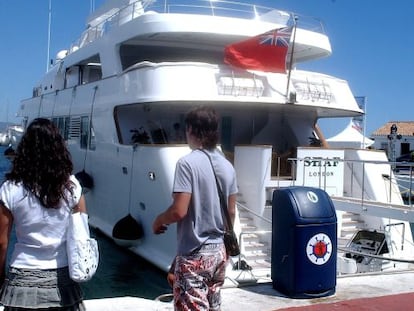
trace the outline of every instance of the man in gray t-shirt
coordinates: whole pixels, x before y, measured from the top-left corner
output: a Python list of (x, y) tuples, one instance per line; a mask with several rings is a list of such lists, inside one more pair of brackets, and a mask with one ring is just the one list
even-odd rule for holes
[(155, 234), (165, 233), (168, 224), (177, 222), (177, 253), (174, 270), (174, 301), (176, 309), (180, 310), (195, 309), (220, 310), (221, 299), (220, 288), (224, 281), (227, 256), (223, 242), (224, 225), (214, 171), (227, 202), (230, 218), (234, 221), (237, 187), (235, 171), (231, 163), (216, 149), (218, 138), (218, 118), (216, 113), (213, 109), (206, 107), (199, 107), (189, 112), (185, 118), (187, 142), (193, 151), (180, 159), (177, 163), (173, 188), (173, 203), (167, 210), (157, 216), (153, 224), (153, 230)]

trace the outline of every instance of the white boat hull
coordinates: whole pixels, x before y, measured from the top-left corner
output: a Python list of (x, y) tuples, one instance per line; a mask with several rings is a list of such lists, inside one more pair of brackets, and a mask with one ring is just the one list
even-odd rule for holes
[[(176, 244), (175, 225), (171, 225), (166, 235), (153, 235), (151, 226), (155, 216), (171, 204), (171, 192), (176, 161), (190, 150), (183, 140), (177, 140), (175, 125), (179, 124), (183, 136), (185, 113), (193, 106), (207, 104), (215, 107), (221, 117), (221, 150), (234, 164), (237, 173), (240, 195), (235, 229), (240, 236), (244, 259), (258, 270), (269, 269), (270, 244), (272, 228), (270, 199), (274, 189), (298, 184), (319, 187), (338, 197), (360, 197), (387, 204), (399, 204), (383, 195), (386, 191), (374, 184), (379, 172), (369, 166), (354, 171), (349, 164), (343, 164), (340, 176), (338, 170), (334, 175), (335, 184), (326, 187), (326, 174), (314, 171), (308, 179), (301, 159), (291, 162), (297, 155), (312, 158), (317, 162), (326, 151), (322, 148), (302, 148), (321, 141), (315, 135), (315, 124), (319, 118), (356, 116), (362, 113), (346, 81), (329, 75), (296, 69), (303, 62), (331, 55), (329, 39), (325, 33), (304, 27), (298, 21), (296, 41), (290, 45), (286, 58), (292, 66), (282, 73), (242, 70), (223, 63), (223, 52), (226, 45), (287, 24), (290, 16), (283, 12), (271, 10), (254, 18), (230, 17), (217, 14), (205, 14), (164, 12), (164, 8), (142, 6), (140, 0), (124, 8), (119, 1), (89, 19), (89, 27), (70, 48), (61, 52), (54, 65), (34, 89), (33, 97), (23, 101), (19, 113), (26, 124), (38, 116), (50, 118), (56, 123), (66, 140), (74, 162), (75, 173), (86, 172), (94, 181), (85, 194), (91, 225), (163, 270), (167, 270), (175, 254)], [(361, 224), (375, 230), (388, 230), (394, 256), (401, 254), (401, 237), (389, 223), (393, 223), (394, 212), (385, 213), (379, 217), (362, 209)], [(379, 158), (377, 153), (339, 151), (341, 160), (370, 160)], [(118, 223), (129, 215), (134, 219), (129, 236), (118, 237)], [(338, 210), (338, 232), (343, 231), (342, 212)], [(411, 235), (406, 231), (403, 238), (412, 241)], [(381, 170), (387, 170), (387, 164), (380, 164)], [(381, 179), (381, 187), (387, 186), (385, 180)], [(404, 252), (412, 249), (405, 243)], [(366, 210), (377, 210), (375, 206)], [(273, 19), (275, 14), (282, 18)], [(347, 208), (353, 204), (344, 203)]]

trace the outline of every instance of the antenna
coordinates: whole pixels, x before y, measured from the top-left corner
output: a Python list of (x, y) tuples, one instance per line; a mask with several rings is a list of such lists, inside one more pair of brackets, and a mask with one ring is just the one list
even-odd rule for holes
[(6, 104), (6, 122), (8, 125), (9, 121), (9, 101), (7, 97)]
[(50, 49), (51, 31), (51, 18), (52, 4), (52, 0), (49, 0), (49, 4), (48, 21), (48, 35), (47, 52), (47, 58), (46, 67), (46, 71), (47, 73), (49, 69), (50, 59)]

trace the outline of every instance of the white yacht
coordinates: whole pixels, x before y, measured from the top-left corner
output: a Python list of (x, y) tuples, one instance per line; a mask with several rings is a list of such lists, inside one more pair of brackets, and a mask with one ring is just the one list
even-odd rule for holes
[[(330, 247), (338, 248), (338, 273), (352, 273), (383, 270), (410, 265), (404, 261), (386, 261), (386, 257), (394, 259), (409, 258), (414, 252), (411, 230), (412, 213), (403, 203), (390, 166), (383, 151), (327, 148), (317, 123), (320, 118), (353, 117), (363, 114), (346, 80), (328, 74), (301, 70), (302, 63), (331, 56), (331, 45), (323, 26), (318, 20), (284, 11), (236, 1), (170, 0), (161, 1), (139, 0), (118, 0), (108, 2), (91, 14), (79, 39), (57, 55), (53, 66), (33, 89), (33, 96), (22, 101), (19, 113), (25, 126), (36, 117), (49, 117), (58, 125), (67, 141), (75, 166), (75, 171), (85, 186), (90, 225), (163, 270), (167, 270), (175, 254), (176, 240), (174, 225), (163, 235), (153, 235), (151, 227), (155, 216), (170, 205), (173, 179), (176, 160), (191, 151), (184, 141), (184, 116), (189, 109), (197, 105), (212, 105), (221, 116), (220, 148), (236, 168), (239, 188), (238, 212), (235, 227), (242, 249), (241, 258), (232, 258), (237, 272), (244, 269), (254, 280), (270, 275), (272, 235), (273, 191), (293, 186), (303, 186), (323, 189), (330, 197), (336, 210), (337, 228)], [(292, 30), (285, 60), (286, 68), (280, 72), (239, 68), (224, 61), (226, 46), (287, 26)], [(243, 281), (242, 272), (232, 278), (235, 283)]]

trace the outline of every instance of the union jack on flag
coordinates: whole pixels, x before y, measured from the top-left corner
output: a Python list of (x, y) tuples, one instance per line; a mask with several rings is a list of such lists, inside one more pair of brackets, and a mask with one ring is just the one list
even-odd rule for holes
[(289, 47), (289, 44), (292, 31), (292, 27), (283, 27), (285, 28), (275, 29), (267, 32), (259, 36), (259, 43), (262, 45), (271, 45), (283, 47)]

